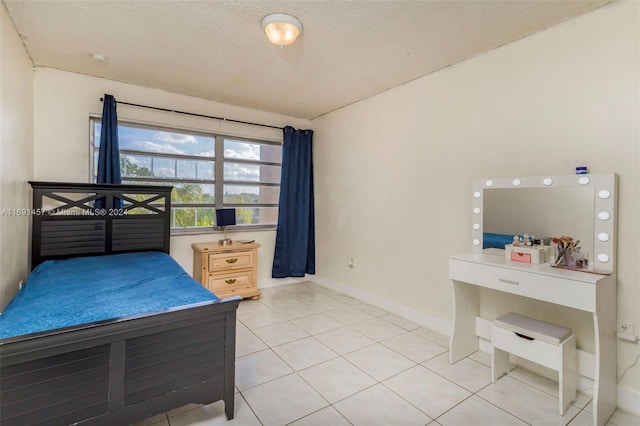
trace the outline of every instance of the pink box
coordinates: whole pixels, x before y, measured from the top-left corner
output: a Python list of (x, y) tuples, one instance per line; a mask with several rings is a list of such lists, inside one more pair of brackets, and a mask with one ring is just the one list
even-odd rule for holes
[(511, 252), (511, 257), (510, 257), (512, 261), (516, 261), (526, 263), (531, 263), (531, 254), (527, 253), (523, 253), (514, 251)]

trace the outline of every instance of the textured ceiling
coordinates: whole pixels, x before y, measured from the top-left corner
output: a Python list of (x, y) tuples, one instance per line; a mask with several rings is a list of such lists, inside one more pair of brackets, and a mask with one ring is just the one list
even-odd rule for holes
[[(251, 108), (311, 119), (331, 111), (540, 30), (556, 23), (596, 8), (611, 1), (552, 0), (472, 1), (453, 0), (389, 1), (183, 1), (3, 0), (35, 65), (77, 72)], [(268, 42), (260, 26), (263, 16), (278, 12), (290, 13), (302, 21), (305, 31), (295, 44), (281, 49)], [(89, 57), (93, 52), (106, 55), (107, 63), (97, 63)]]

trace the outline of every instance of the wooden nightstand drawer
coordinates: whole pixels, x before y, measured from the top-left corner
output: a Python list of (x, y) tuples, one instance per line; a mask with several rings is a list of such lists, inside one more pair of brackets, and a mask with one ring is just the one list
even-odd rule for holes
[(242, 252), (221, 253), (209, 254), (209, 271), (212, 272), (233, 269), (251, 268), (253, 265), (253, 251), (240, 251)]
[(209, 276), (208, 281), (208, 289), (216, 293), (223, 291), (225, 292), (240, 289), (245, 289), (251, 287), (251, 271), (234, 273), (224, 274), (218, 274)]
[(260, 292), (257, 286), (257, 264), (258, 256), (257, 249), (261, 246), (256, 243), (221, 245), (216, 242), (209, 243), (195, 243), (191, 245), (194, 251), (194, 263), (193, 276), (200, 283), (221, 298), (233, 296), (240, 296), (244, 298), (260, 297)]

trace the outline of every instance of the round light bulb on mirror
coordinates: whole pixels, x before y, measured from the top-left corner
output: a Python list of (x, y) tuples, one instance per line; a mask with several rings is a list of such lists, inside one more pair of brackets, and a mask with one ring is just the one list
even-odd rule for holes
[(605, 211), (602, 211), (598, 213), (598, 218), (603, 221), (609, 220), (610, 219), (610, 215), (609, 212)]
[(609, 240), (610, 237), (609, 234), (608, 234), (604, 232), (600, 232), (602, 233), (598, 233), (597, 237), (599, 241), (605, 242)]
[(480, 228), (480, 224), (478, 223), (474, 223), (473, 225), (473, 229), (475, 230), (479, 230)]
[(606, 190), (602, 190), (598, 192), (598, 197), (602, 199), (608, 199), (611, 195), (610, 191)]
[(544, 178), (543, 181), (542, 181), (545, 186), (549, 186), (552, 185), (553, 181), (553, 179), (549, 178)]
[(487, 187), (492, 187), (494, 183), (493, 180), (487, 180), (485, 184), (486, 184)]
[(605, 263), (609, 262), (610, 258), (607, 254), (603, 253), (601, 253), (597, 255), (597, 260), (603, 263)]
[(479, 246), (480, 244), (480, 240), (478, 239), (474, 239), (473, 242), (472, 242), (474, 246)]
[(590, 181), (589, 177), (585, 176), (583, 176), (578, 179), (579, 184), (584, 185), (588, 184)]
[(521, 185), (521, 180), (519, 179), (515, 179), (512, 181), (512, 185), (517, 187)]
[(478, 207), (476, 207), (473, 209), (473, 213), (475, 214), (479, 214), (481, 211), (482, 210)]
[(481, 197), (481, 193), (477, 191), (473, 193), (473, 197), (475, 198), (479, 198)]

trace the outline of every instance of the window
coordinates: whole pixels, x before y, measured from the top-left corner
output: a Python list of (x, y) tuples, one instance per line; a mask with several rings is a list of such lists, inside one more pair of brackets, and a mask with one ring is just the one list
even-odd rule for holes
[[(238, 227), (274, 227), (277, 222), (280, 181), (282, 148), (280, 143), (228, 137), (201, 132), (189, 131), (130, 123), (121, 121), (118, 126), (122, 183), (168, 185), (174, 186), (172, 194), (172, 230), (200, 230), (215, 227), (215, 208), (236, 207), (236, 221)], [(98, 153), (100, 144), (101, 122), (100, 118), (91, 118), (92, 177), (96, 181)]]

